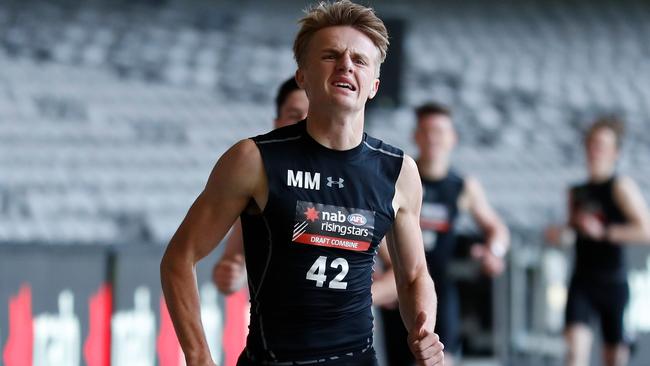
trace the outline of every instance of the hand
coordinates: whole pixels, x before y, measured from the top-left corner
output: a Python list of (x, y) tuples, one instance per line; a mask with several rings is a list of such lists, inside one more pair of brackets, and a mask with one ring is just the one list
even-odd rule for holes
[(433, 333), (432, 328), (427, 322), (427, 312), (420, 312), (418, 315), (414, 326), (409, 333), (408, 340), (409, 347), (415, 358), (417, 366), (444, 366), (444, 352), (443, 354), (444, 345), (441, 343), (437, 334)]
[(576, 222), (577, 228), (582, 234), (592, 239), (597, 240), (605, 240), (606, 230), (605, 225), (595, 215), (588, 213), (579, 213), (576, 218)]
[(226, 258), (219, 261), (215, 266), (212, 274), (214, 283), (221, 292), (227, 295), (234, 293), (242, 287), (245, 281), (245, 272), (244, 259), (242, 255), (238, 254), (233, 258)]
[(544, 236), (546, 243), (556, 246), (560, 246), (562, 244), (562, 240), (563, 228), (558, 225), (550, 225), (544, 229)]
[(472, 257), (477, 260), (481, 262), (482, 271), (487, 275), (491, 277), (495, 277), (503, 272), (505, 268), (505, 264), (503, 258), (497, 256), (492, 253), (488, 247), (484, 244), (474, 244), (471, 248), (470, 252)]
[(216, 363), (210, 360), (211, 361), (199, 363), (192, 363), (186, 362), (186, 366), (218, 366)]
[(194, 357), (186, 355), (185, 360), (185, 365), (188, 366), (217, 366), (217, 365), (212, 359), (209, 353), (209, 351), (207, 354), (203, 354), (194, 356)]
[(214, 361), (210, 360), (203, 362), (190, 362), (186, 360), (186, 366), (218, 366)]

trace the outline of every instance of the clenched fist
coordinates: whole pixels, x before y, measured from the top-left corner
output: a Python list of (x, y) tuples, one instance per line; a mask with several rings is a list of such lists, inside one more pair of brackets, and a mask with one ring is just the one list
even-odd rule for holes
[(427, 312), (420, 312), (417, 317), (414, 328), (409, 332), (408, 339), (408, 343), (412, 353), (415, 357), (416, 365), (421, 366), (444, 366), (444, 346), (440, 341), (438, 335), (434, 333), (432, 329), (427, 329)]
[(213, 280), (219, 291), (227, 295), (231, 294), (239, 290), (244, 285), (246, 278), (244, 260), (243, 256), (238, 254), (231, 258), (225, 258), (220, 260), (215, 266), (213, 270)]

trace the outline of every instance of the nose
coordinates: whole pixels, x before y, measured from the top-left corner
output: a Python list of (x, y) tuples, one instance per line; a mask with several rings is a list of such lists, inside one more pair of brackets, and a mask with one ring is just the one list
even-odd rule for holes
[(337, 66), (337, 70), (341, 72), (347, 73), (351, 72), (353, 67), (353, 63), (349, 52), (344, 52), (338, 59)]

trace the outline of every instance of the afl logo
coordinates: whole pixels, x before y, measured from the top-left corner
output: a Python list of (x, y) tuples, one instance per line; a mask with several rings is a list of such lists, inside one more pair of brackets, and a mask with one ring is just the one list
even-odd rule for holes
[(364, 216), (360, 214), (354, 213), (355, 214), (350, 214), (347, 219), (348, 222), (356, 226), (362, 226), (366, 224), (367, 220)]

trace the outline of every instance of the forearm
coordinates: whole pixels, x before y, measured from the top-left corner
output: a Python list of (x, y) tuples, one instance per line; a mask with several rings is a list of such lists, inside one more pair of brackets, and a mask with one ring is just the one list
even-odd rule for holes
[(507, 251), (509, 247), (510, 243), (510, 237), (508, 229), (503, 223), (499, 222), (486, 232), (486, 244), (490, 250), (493, 254), (499, 257), (503, 256)]
[(553, 230), (556, 230), (555, 236), (553, 244), (556, 244), (562, 247), (570, 247), (575, 243), (576, 239), (576, 232), (575, 228), (568, 223), (564, 225), (559, 225), (553, 228)]
[(161, 278), (162, 288), (167, 306), (179, 341), (185, 356), (188, 365), (211, 365), (211, 358), (200, 317), (200, 303), (194, 264), (190, 260), (178, 259), (166, 253), (161, 263)]
[(378, 306), (382, 306), (393, 303), (398, 299), (396, 286), (394, 274), (392, 269), (385, 272), (377, 279), (373, 282), (372, 289), (372, 298), (373, 304)]
[(417, 315), (421, 312), (426, 312), (427, 316), (427, 327), (432, 333), (435, 327), (437, 307), (437, 297), (433, 281), (425, 268), (416, 275), (412, 281), (397, 283), (397, 290), (399, 298), (399, 306), (402, 319), (407, 329), (413, 329)]
[(243, 287), (246, 281), (245, 259), (243, 253), (242, 236), (239, 224), (236, 224), (233, 231), (228, 240), (223, 254), (216, 264), (213, 271), (214, 281), (221, 292), (226, 295), (230, 295)]
[(609, 241), (617, 243), (644, 244), (650, 244), (650, 228), (645, 227), (644, 225), (634, 224), (614, 224), (608, 226), (605, 231), (605, 238)]
[(228, 235), (225, 248), (221, 260), (226, 259), (237, 260), (243, 264), (243, 255), (244, 251), (243, 244), (243, 235), (241, 223), (240, 219), (238, 219), (233, 225), (229, 235)]

